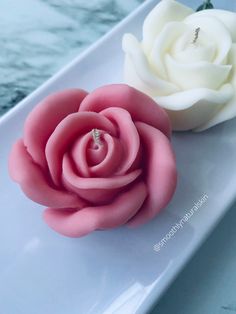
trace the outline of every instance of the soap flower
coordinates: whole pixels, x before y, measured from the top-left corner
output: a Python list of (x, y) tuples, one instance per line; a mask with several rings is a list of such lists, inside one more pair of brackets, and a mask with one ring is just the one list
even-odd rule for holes
[(83, 236), (97, 229), (108, 229), (128, 223), (131, 227), (142, 224), (157, 215), (161, 209), (165, 207), (171, 199), (176, 187), (176, 169), (175, 160), (170, 141), (170, 123), (167, 115), (163, 109), (157, 106), (151, 98), (135, 89), (127, 86), (120, 84), (101, 87), (89, 94), (83, 90), (77, 89), (58, 92), (49, 96), (34, 108), (27, 118), (24, 127), (24, 136), (13, 145), (9, 160), (9, 169), (12, 179), (19, 183), (25, 194), (34, 201), (48, 207), (44, 213), (44, 218), (47, 224), (57, 232), (70, 237), (78, 237)]
[(131, 34), (125, 34), (123, 40), (123, 49), (126, 55), (124, 69), (125, 82), (148, 94), (161, 106), (167, 110), (174, 130), (189, 130), (202, 131), (236, 116), (236, 13), (228, 11), (212, 9), (194, 13), (192, 9), (172, 0), (162, 0), (147, 16), (143, 25), (143, 37), (141, 43)]

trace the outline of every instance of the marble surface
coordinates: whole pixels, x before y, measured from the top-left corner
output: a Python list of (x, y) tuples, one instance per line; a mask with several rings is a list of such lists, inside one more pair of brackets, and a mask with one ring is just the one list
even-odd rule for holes
[[(107, 31), (143, 1), (141, 0), (95, 0), (91, 1), (83, 0), (26, 0), (22, 1), (10, 0), (0, 0), (0, 39), (1, 43), (0, 62), (0, 115), (6, 112), (74, 57)], [(236, 207), (233, 207), (212, 235), (199, 251), (158, 303), (152, 314), (224, 314), (236, 313), (236, 233), (234, 224), (236, 220)]]
[(26, 0), (22, 1), (10, 0), (0, 0), (0, 40), (1, 44), (0, 59), (0, 115), (6, 112), (41, 84), (64, 65), (70, 61), (93, 42), (100, 37), (140, 4), (144, 0), (94, 0), (90, 1), (84, 0)]

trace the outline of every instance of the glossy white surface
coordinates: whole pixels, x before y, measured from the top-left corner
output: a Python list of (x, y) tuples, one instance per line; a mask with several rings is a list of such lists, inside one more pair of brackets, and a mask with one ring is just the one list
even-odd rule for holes
[[(15, 139), (21, 136), (23, 123), (27, 114), (38, 101), (53, 91), (71, 87), (80, 87), (90, 90), (100, 85), (122, 81), (123, 54), (121, 48), (121, 39), (124, 32), (131, 32), (140, 37), (141, 27), (144, 17), (157, 1), (148, 1), (108, 35), (40, 88), (0, 120), (0, 197), (1, 201), (0, 222), (0, 313), (49, 314), (55, 313), (86, 314), (115, 313), (119, 314), (146, 313), (163, 292), (233, 202), (236, 192), (236, 124), (235, 120), (221, 125), (201, 134), (184, 133), (174, 135), (173, 142), (176, 153), (179, 172), (179, 183), (175, 196), (170, 205), (157, 219), (138, 229), (132, 230), (121, 228), (112, 231), (98, 232), (81, 239), (73, 239), (65, 238), (48, 229), (41, 219), (42, 208), (25, 198), (19, 187), (10, 180), (7, 171), (7, 159), (10, 148)], [(205, 192), (208, 196), (208, 200), (158, 253), (153, 250), (153, 245), (159, 242), (182, 217), (188, 212)], [(193, 1), (195, 7), (198, 1)]]

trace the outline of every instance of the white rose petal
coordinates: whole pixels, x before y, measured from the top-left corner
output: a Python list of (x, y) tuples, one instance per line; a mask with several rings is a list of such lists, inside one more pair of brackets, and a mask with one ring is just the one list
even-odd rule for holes
[[(185, 49), (180, 50), (178, 46), (176, 50), (177, 45), (173, 48), (171, 52), (171, 56), (178, 62), (183, 63), (190, 63), (204, 61), (209, 62), (213, 62), (216, 54), (216, 48), (214, 44), (209, 43), (205, 46), (198, 46), (198, 44), (189, 46)], [(179, 40), (177, 44), (179, 43), (182, 44), (181, 40)], [(184, 37), (182, 41), (185, 41)]]
[(233, 12), (222, 10), (215, 9), (213, 10), (205, 10), (197, 12), (193, 15), (198, 16), (211, 16), (216, 18), (222, 22), (225, 25), (229, 32), (231, 36), (233, 42), (236, 42), (236, 22), (235, 13)]
[(203, 124), (210, 120), (222, 107), (232, 99), (234, 92), (233, 87), (229, 84), (224, 85), (217, 91), (209, 89), (203, 88), (196, 89), (180, 92), (169, 96), (155, 97), (155, 101), (161, 106), (166, 109), (168, 113), (171, 120), (173, 129), (179, 131), (192, 129), (197, 131), (198, 126)]
[(215, 42), (216, 48), (217, 48), (217, 52), (216, 57), (214, 61), (215, 64), (219, 64), (224, 63), (232, 45), (232, 40), (230, 35), (227, 29), (223, 23), (219, 20), (215, 18), (206, 16), (201, 17), (195, 16), (194, 14), (185, 19), (185, 23), (190, 25), (195, 28), (200, 27), (199, 37), (201, 36), (201, 32), (202, 30), (208, 35), (208, 39)]
[(168, 22), (177, 21), (181, 21), (190, 14), (192, 14), (193, 10), (173, 0), (163, 0), (149, 13), (148, 18), (145, 19), (143, 26), (143, 42), (146, 52), (150, 51), (152, 47), (154, 41), (158, 34), (162, 29)]
[(197, 12), (173, 0), (162, 0), (150, 13), (146, 18), (143, 25), (143, 39), (141, 43), (132, 35), (126, 34), (123, 40), (123, 49), (126, 54), (124, 70), (126, 83), (137, 88), (153, 97), (159, 105), (166, 109), (171, 119), (174, 130), (191, 130), (200, 131), (232, 118), (236, 117), (236, 43), (236, 13), (214, 9)]
[[(125, 62), (130, 63), (126, 66), (130, 67), (134, 67), (135, 71), (131, 76), (133, 77), (127, 77), (127, 80), (131, 81), (136, 75), (141, 78), (144, 83), (152, 89), (160, 91), (160, 94), (170, 94), (174, 92), (178, 91), (178, 89), (173, 83), (163, 80), (154, 74), (148, 63), (148, 61), (143, 52), (140, 44), (135, 37), (128, 33), (123, 39), (123, 49), (127, 54), (130, 58)], [(126, 71), (128, 76), (129, 72), (130, 71)]]
[(236, 87), (236, 44), (233, 44), (229, 56), (229, 63), (233, 65), (234, 70), (231, 76), (231, 82), (234, 89), (234, 93), (233, 96), (226, 105), (222, 107), (222, 109), (218, 111), (216, 115), (206, 123), (200, 126), (197, 130), (198, 131), (202, 131), (207, 129), (215, 125), (233, 118), (236, 116), (236, 93), (235, 95)]
[(165, 58), (165, 62), (167, 69), (169, 79), (182, 89), (182, 90), (187, 89), (191, 89), (200, 87), (204, 88), (214, 89), (218, 89), (225, 82), (229, 75), (230, 71), (232, 67), (231, 65), (215, 65), (215, 64), (203, 61), (194, 63), (179, 63), (174, 60), (171, 56), (167, 54)]
[(159, 76), (165, 79), (167, 79), (166, 67), (165, 66), (164, 61), (163, 59), (166, 53), (170, 50), (173, 43), (182, 34), (186, 31), (186, 25), (182, 23), (178, 22), (171, 22), (164, 26), (163, 31), (162, 31), (154, 42), (153, 47), (150, 53), (150, 61), (153, 65)]
[(227, 102), (232, 98), (234, 94), (234, 90), (231, 84), (225, 84), (217, 91), (209, 89), (204, 88), (200, 88), (191, 90), (183, 91), (167, 96), (156, 96), (155, 98), (162, 107), (166, 109), (175, 111), (187, 109), (191, 109), (192, 106), (197, 103), (200, 102), (204, 103), (205, 101), (213, 103), (219, 105), (225, 104)]

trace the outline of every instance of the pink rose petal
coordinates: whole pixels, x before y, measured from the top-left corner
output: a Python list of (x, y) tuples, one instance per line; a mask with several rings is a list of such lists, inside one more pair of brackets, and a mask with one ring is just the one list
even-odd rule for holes
[(74, 171), (73, 167), (67, 154), (65, 154), (63, 158), (63, 176), (64, 180), (68, 182), (70, 184), (78, 189), (83, 189), (87, 190), (92, 189), (105, 189), (110, 190), (127, 186), (129, 184), (134, 181), (139, 177), (142, 172), (142, 170), (141, 169), (137, 169), (131, 172), (124, 175), (108, 177), (98, 177), (100, 178), (93, 177), (89, 178), (79, 177)]
[(77, 171), (78, 171), (79, 175), (85, 177), (90, 177), (90, 173), (89, 168), (87, 162), (87, 153), (89, 145), (89, 144), (91, 141), (91, 130), (90, 132), (86, 134), (81, 136), (75, 141), (73, 147), (72, 145), (71, 154), (72, 158)]
[(91, 146), (87, 151), (87, 160), (88, 166), (92, 167), (101, 163), (105, 158), (107, 154), (108, 150), (107, 144), (106, 142), (102, 145), (98, 146), (95, 150), (93, 146)]
[(95, 144), (91, 136), (91, 132), (80, 138), (76, 141), (71, 151), (71, 155), (74, 162), (79, 175), (85, 177), (106, 177), (115, 173), (115, 171), (118, 167), (123, 156), (123, 149), (121, 144), (118, 139), (103, 131), (101, 131), (100, 145)]
[(159, 213), (161, 209), (165, 207), (173, 196), (176, 187), (177, 177), (175, 158), (168, 138), (158, 130), (141, 122), (137, 122), (136, 125), (143, 145), (145, 160), (146, 172), (146, 181), (148, 193), (148, 197), (144, 205), (134, 218), (133, 217), (129, 223), (130, 226), (136, 226), (144, 223), (152, 218)]
[(46, 157), (50, 173), (54, 184), (60, 186), (61, 182), (62, 166), (62, 159), (63, 155), (73, 143), (79, 135), (85, 134), (93, 129), (93, 128), (102, 129), (114, 135), (116, 131), (112, 123), (105, 117), (94, 112), (83, 112), (79, 113), (74, 113), (69, 115), (62, 121), (58, 125), (50, 137), (46, 145)]
[(122, 174), (128, 171), (134, 162), (137, 156), (139, 150), (140, 144), (139, 136), (133, 121), (128, 111), (121, 108), (116, 108), (112, 107), (104, 110), (99, 113), (107, 117), (111, 121), (115, 123), (119, 131), (119, 139), (122, 144), (124, 148), (124, 154), (123, 161), (120, 165), (119, 169), (118, 174)]
[[(69, 90), (52, 95), (38, 105), (29, 115), (25, 124), (24, 140), (19, 140), (13, 147), (9, 161), (9, 168), (12, 178), (20, 184), (22, 189), (29, 198), (48, 207), (45, 212), (44, 217), (49, 226), (62, 234), (73, 237), (82, 236), (94, 230), (111, 228), (127, 223), (132, 227), (143, 223), (154, 217), (158, 212), (168, 204), (174, 192), (176, 184), (176, 175), (175, 160), (169, 139), (171, 131), (168, 116), (152, 99), (139, 91), (126, 85), (118, 85), (114, 84), (97, 89), (89, 95), (81, 90)], [(99, 130), (97, 135), (94, 129)]]
[[(106, 133), (104, 133), (103, 137), (104, 139), (103, 144), (100, 145), (103, 146), (105, 141), (107, 148), (107, 153), (104, 159), (99, 163), (89, 168), (92, 177), (106, 177), (116, 174), (116, 170), (119, 166), (124, 154), (123, 148), (120, 142), (117, 138), (113, 137)], [(98, 149), (96, 150), (99, 150), (99, 146)]]
[(79, 189), (64, 180), (64, 185), (67, 189), (67, 190), (77, 194), (78, 195), (83, 199), (92, 205), (105, 205), (110, 203), (120, 192), (124, 190), (125, 189), (120, 188), (112, 189), (113, 190), (102, 189), (96, 188), (98, 189)]
[(112, 107), (116, 107), (125, 109), (129, 112), (132, 117), (133, 121), (140, 121), (150, 125), (158, 129), (162, 132), (169, 138), (171, 133), (171, 128), (168, 116), (166, 112), (160, 107), (148, 96), (142, 93), (135, 89), (124, 84), (114, 84), (112, 85), (105, 86), (97, 89), (91, 93), (82, 101), (79, 111), (92, 111), (99, 112), (107, 108)]
[(53, 208), (46, 209), (44, 213), (44, 219), (49, 226), (56, 231), (66, 236), (73, 237), (81, 237), (97, 229), (104, 229), (113, 228), (125, 224), (139, 209), (142, 205), (147, 195), (147, 192), (145, 184), (141, 182), (134, 185), (128, 190), (121, 194), (111, 203), (109, 205), (93, 207), (87, 207), (81, 210), (75, 212), (70, 210), (60, 210)]
[(59, 191), (50, 186), (49, 180), (44, 173), (40, 167), (36, 164), (34, 162), (28, 153), (26, 149), (22, 140), (18, 140), (14, 145), (11, 152), (9, 162), (9, 171), (12, 179), (20, 184), (22, 189), (27, 196), (32, 200), (45, 206), (55, 207), (60, 208), (68, 207), (75, 208), (81, 208), (87, 204), (74, 194), (69, 192)]
[[(88, 202), (92, 205), (103, 205), (108, 203), (112, 201), (122, 189), (122, 187), (118, 188), (110, 189), (101, 189), (99, 186), (95, 188), (89, 189), (82, 189), (78, 188), (66, 180), (63, 174), (62, 179), (63, 185), (65, 188), (67, 190), (78, 195), (83, 199)], [(67, 162), (69, 166), (73, 175), (78, 176), (80, 176), (79, 175), (76, 170), (77, 167), (74, 166), (74, 162), (70, 156), (68, 152), (63, 156), (63, 160), (66, 159), (66, 164)], [(65, 162), (64, 160), (63, 163)]]
[(25, 123), (24, 130), (24, 142), (30, 155), (31, 155), (34, 161), (45, 168), (47, 168), (47, 165), (45, 155), (45, 149), (46, 143), (49, 137), (56, 127), (68, 114), (73, 113), (78, 111), (81, 102), (88, 93), (84, 91), (79, 89), (75, 89), (56, 93), (49, 96), (37, 105), (28, 116)]

